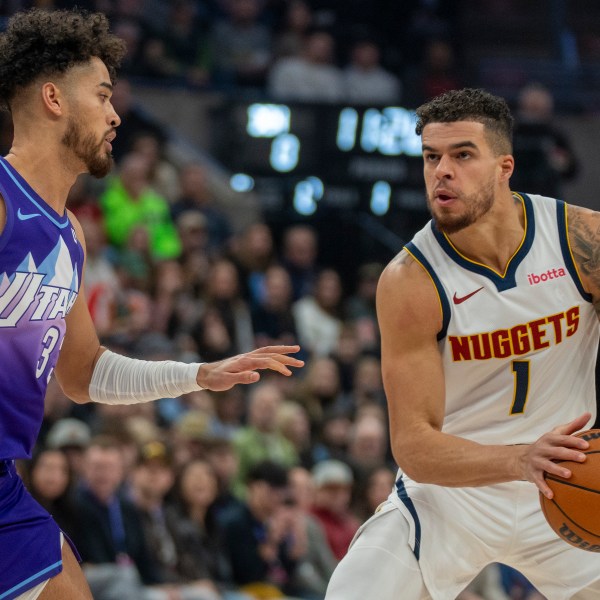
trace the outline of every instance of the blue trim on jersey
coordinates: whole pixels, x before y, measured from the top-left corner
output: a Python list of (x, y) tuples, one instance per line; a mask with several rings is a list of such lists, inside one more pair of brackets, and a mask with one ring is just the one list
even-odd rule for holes
[(36, 200), (32, 196), (25, 188), (17, 178), (18, 173), (14, 169), (6, 160), (0, 157), (0, 164), (13, 182), (26, 198), (36, 206), (36, 208), (54, 224), (62, 230), (70, 225), (70, 221), (66, 212), (61, 222), (51, 215), (46, 208), (45, 208)]
[(413, 502), (409, 496), (402, 480), (402, 476), (400, 476), (396, 482), (396, 490), (398, 496), (413, 517), (415, 529), (415, 543), (413, 553), (418, 561), (420, 556), (421, 534), (421, 527), (419, 517)]
[(419, 250), (412, 241), (405, 245), (405, 249), (412, 255), (414, 259), (418, 261), (427, 272), (431, 278), (436, 288), (442, 307), (442, 311), (443, 321), (442, 328), (437, 335), (437, 340), (439, 341), (446, 337), (451, 315), (451, 308), (448, 298), (441, 282), (430, 263), (427, 260), (420, 250)]
[(40, 579), (34, 584), (37, 585), (49, 578), (41, 579), (40, 578), (52, 571), (56, 569), (62, 565), (62, 560), (61, 560), (49, 566), (28, 578), (24, 580), (10, 589), (0, 595), (0, 600), (7, 598), (13, 594), (22, 589), (26, 585), (31, 583), (37, 579)]
[(556, 200), (558, 230), (562, 254), (565, 264), (579, 292), (586, 301), (591, 302), (593, 298), (591, 294), (587, 293), (584, 289), (578, 272), (572, 255), (568, 238), (567, 223), (567, 206), (565, 202), (561, 200)]
[(501, 292), (516, 287), (516, 272), (518, 267), (528, 253), (533, 243), (535, 235), (535, 222), (533, 205), (530, 198), (524, 194), (515, 194), (523, 203), (527, 226), (523, 242), (515, 254), (510, 260), (504, 275), (501, 275), (489, 267), (482, 264), (476, 263), (460, 255), (443, 233), (438, 230), (433, 219), (431, 222), (432, 233), (446, 254), (456, 263), (461, 267), (467, 270), (487, 278), (494, 284), (499, 292)]

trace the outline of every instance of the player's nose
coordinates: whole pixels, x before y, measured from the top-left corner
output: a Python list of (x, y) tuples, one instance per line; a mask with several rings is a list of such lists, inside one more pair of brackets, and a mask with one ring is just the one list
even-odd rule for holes
[(113, 108), (111, 116), (110, 114), (109, 117), (109, 121), (110, 125), (114, 128), (118, 127), (121, 123), (121, 119), (114, 109)]
[(447, 178), (451, 178), (453, 174), (452, 164), (450, 158), (444, 155), (442, 155), (439, 160), (435, 170), (436, 177), (439, 179)]

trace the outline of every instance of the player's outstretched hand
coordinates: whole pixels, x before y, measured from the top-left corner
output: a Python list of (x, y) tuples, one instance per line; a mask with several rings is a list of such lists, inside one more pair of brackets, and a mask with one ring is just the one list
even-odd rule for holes
[(225, 391), (237, 384), (250, 384), (256, 382), (260, 379), (259, 370), (269, 370), (276, 371), (286, 376), (290, 376), (293, 372), (288, 367), (302, 367), (304, 362), (289, 355), (299, 351), (300, 347), (296, 345), (292, 346), (277, 345), (259, 348), (250, 352), (234, 356), (221, 361), (202, 364), (198, 371), (197, 380), (199, 386), (214, 391)]
[(586, 457), (583, 451), (590, 445), (584, 439), (573, 436), (572, 434), (584, 428), (591, 418), (591, 413), (585, 413), (568, 423), (557, 427), (542, 436), (533, 444), (525, 446), (526, 450), (523, 456), (524, 460), (524, 478), (534, 483), (547, 498), (552, 499), (553, 493), (544, 478), (544, 472), (567, 478), (571, 476), (571, 471), (556, 461), (569, 461), (584, 462)]

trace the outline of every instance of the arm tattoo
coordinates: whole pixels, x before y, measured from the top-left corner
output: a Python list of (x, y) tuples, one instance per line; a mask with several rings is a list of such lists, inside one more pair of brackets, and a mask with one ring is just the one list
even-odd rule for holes
[(596, 312), (600, 315), (600, 214), (594, 212), (573, 207), (569, 207), (568, 231), (570, 244), (577, 267), (588, 289), (592, 294)]

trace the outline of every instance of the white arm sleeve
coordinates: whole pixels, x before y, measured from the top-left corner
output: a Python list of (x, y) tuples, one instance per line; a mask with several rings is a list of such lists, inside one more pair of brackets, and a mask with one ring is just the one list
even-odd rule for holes
[(175, 398), (183, 394), (203, 389), (197, 384), (196, 377), (201, 363), (193, 363), (189, 364), (172, 361), (144, 361), (123, 356), (107, 350), (101, 354), (94, 368), (89, 388), (89, 395), (92, 401), (106, 404), (121, 405), (139, 403), (164, 398)]

